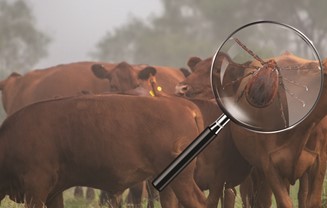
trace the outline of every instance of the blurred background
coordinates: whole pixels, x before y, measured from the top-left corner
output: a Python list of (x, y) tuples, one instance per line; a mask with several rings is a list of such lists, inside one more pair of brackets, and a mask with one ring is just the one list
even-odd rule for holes
[(46, 68), (55, 65), (88, 60), (115, 62), (125, 61), (136, 64), (140, 63), (178, 67), (185, 67), (188, 60), (191, 56), (206, 58), (212, 56), (222, 41), (237, 28), (249, 22), (260, 20), (273, 20), (288, 24), (297, 28), (310, 38), (318, 50), (322, 58), (327, 57), (327, 25), (325, 21), (327, 5), (327, 0), (317, 0), (313, 1), (303, 0), (271, 0), (267, 1), (259, 0), (146, 0), (139, 1), (133, 0), (122, 0), (118, 1), (108, 0), (57, 0), (53, 1), (35, 0), (0, 0), (0, 78), (3, 79), (13, 72), (25, 73), (30, 70)]
[(202, 58), (206, 58), (213, 55), (220, 43), (233, 31), (244, 24), (258, 20), (273, 20), (289, 24), (299, 29), (311, 39), (322, 57), (326, 57), (327, 50), (324, 46), (327, 42), (325, 16), (327, 1), (321, 0), (310, 1), (304, 0), (293, 0), (289, 1), (277, 0), (264, 1), (260, 0), (222, 0), (218, 1), (208, 0), (144, 0), (140, 1), (128, 0), (113, 1), (109, 0), (58, 0), (54, 1), (32, 0), (0, 0), (0, 68), (2, 77), (9, 75), (12, 71), (25, 72), (32, 69), (49, 67), (54, 65), (78, 61), (95, 60), (114, 62), (127, 61), (133, 63), (141, 63), (181, 67), (185, 66), (189, 56), (198, 56)]

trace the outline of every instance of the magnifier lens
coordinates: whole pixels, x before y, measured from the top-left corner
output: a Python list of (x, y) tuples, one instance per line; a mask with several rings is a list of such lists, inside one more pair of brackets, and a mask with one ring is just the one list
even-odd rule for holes
[(247, 25), (234, 32), (221, 46), (215, 56), (212, 67), (212, 86), (217, 100), (224, 113), (235, 122), (252, 130), (269, 133), (284, 130), (292, 127), (301, 121), (310, 113), (319, 97), (322, 81), (322, 74), (320, 66), (319, 57), (315, 49), (309, 40), (299, 31), (289, 26), (271, 22), (262, 22), (260, 23)]

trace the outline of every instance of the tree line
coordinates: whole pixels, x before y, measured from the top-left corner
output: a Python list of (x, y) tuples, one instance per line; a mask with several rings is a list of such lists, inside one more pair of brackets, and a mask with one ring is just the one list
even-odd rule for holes
[[(145, 20), (137, 17), (130, 18), (128, 22), (113, 30), (108, 30), (107, 34), (100, 39), (93, 50), (89, 52), (90, 57), (96, 60), (114, 62), (127, 61), (133, 63), (143, 63), (181, 67), (185, 66), (189, 57), (194, 56), (205, 58), (212, 56), (219, 45), (229, 34), (237, 28), (247, 23), (258, 20), (272, 20), (282, 22), (298, 28), (312, 40), (323, 58), (327, 56), (327, 50), (324, 46), (327, 42), (327, 25), (324, 21), (327, 1), (323, 0), (308, 1), (304, 0), (272, 0), (268, 1), (256, 0), (221, 0), (217, 1), (211, 0), (161, 0), (162, 12), (158, 14), (153, 14)], [(22, 0), (9, 1), (5, 0), (0, 0), (0, 66), (1, 74), (5, 71), (16, 71), (30, 69), (42, 58), (46, 56), (48, 47), (51, 37), (36, 28), (32, 10), (26, 2)]]
[(327, 37), (325, 34), (327, 30), (327, 25), (324, 21), (325, 17), (325, 8), (327, 8), (327, 1), (321, 0), (312, 1), (302, 0), (292, 0), (288, 1), (280, 0), (272, 0), (268, 1), (256, 0), (219, 0), (221, 1), (207, 0), (200, 1), (194, 0), (161, 0), (163, 10), (162, 14), (157, 15), (145, 21), (135, 17), (126, 24), (113, 31), (109, 31), (97, 44), (95, 50), (91, 52), (91, 56), (96, 59), (106, 61), (118, 61), (125, 60), (136, 63), (144, 63), (161, 65), (184, 66), (189, 57), (194, 56), (198, 56), (205, 58), (212, 56), (219, 45), (227, 36), (237, 28), (250, 22), (261, 20), (272, 20), (287, 24), (297, 28), (309, 37), (317, 48), (322, 57), (326, 57), (327, 50), (324, 46), (327, 42)]

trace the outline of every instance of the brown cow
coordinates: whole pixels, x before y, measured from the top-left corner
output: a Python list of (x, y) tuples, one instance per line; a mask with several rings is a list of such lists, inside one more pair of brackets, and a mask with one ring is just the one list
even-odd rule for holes
[[(125, 62), (117, 64), (94, 62), (75, 62), (77, 63), (64, 64), (55, 66), (45, 69), (32, 71), (22, 75), (14, 72), (9, 77), (4, 80), (0, 81), (0, 89), (2, 92), (2, 100), (5, 111), (9, 115), (21, 108), (36, 101), (38, 101), (60, 97), (70, 96), (82, 93), (86, 93), (90, 92), (96, 94), (106, 92), (124, 92), (142, 85), (143, 88), (150, 88), (137, 78), (137, 74), (145, 68), (147, 68), (147, 65), (136, 65), (132, 66)], [(156, 77), (165, 92), (174, 93), (176, 84), (184, 79), (182, 72), (174, 68), (156, 66), (157, 73)], [(110, 74), (112, 81), (109, 87), (108, 82), (97, 78), (94, 74), (99, 76), (97, 68), (102, 68), (107, 70), (101, 75), (108, 79), (108, 74)], [(148, 91), (144, 92), (140, 92), (148, 95)]]
[[(101, 93), (108, 90), (108, 85), (105, 81), (101, 81), (94, 76), (90, 68), (95, 62), (77, 62), (75, 63), (58, 65), (44, 69), (34, 70), (23, 75), (13, 72), (7, 79), (0, 81), (0, 89), (2, 92), (2, 103), (7, 115), (10, 115), (21, 108), (27, 105), (38, 101), (50, 99), (57, 97), (62, 97), (76, 95), (85, 92)], [(115, 65), (108, 63), (100, 63), (105, 65), (109, 68)]]
[[(157, 175), (177, 154), (186, 145), (198, 135), (203, 126), (201, 115), (197, 107), (192, 103), (181, 98), (155, 97), (145, 97), (122, 95), (87, 95), (78, 97), (50, 100), (32, 104), (18, 111), (6, 119), (0, 129), (1, 169), (0, 177), (1, 181), (0, 194), (3, 198), (7, 193), (13, 199), (24, 200), (27, 207), (52, 207), (51, 199), (69, 187), (80, 185), (102, 189), (112, 193), (121, 191), (149, 177)], [(175, 207), (168, 197), (175, 193), (180, 203), (185, 207), (192, 207), (196, 208), (205, 207), (205, 197), (194, 182), (193, 175), (194, 163), (191, 163), (171, 184), (168, 189), (160, 193), (161, 207)]]
[[(292, 130), (280, 134), (264, 135), (258, 134), (248, 131), (233, 124), (231, 124), (233, 141), (242, 155), (244, 157), (255, 167), (259, 170), (264, 172), (270, 185), (273, 189), (278, 204), (282, 207), (290, 207), (291, 203), (286, 190), (281, 183), (276, 183), (276, 179), (281, 177), (292, 183), (296, 179), (301, 176), (302, 169), (295, 175), (288, 172), (277, 171), (272, 168), (272, 164), (278, 166), (280, 161), (277, 159), (273, 160), (274, 155), (293, 149), (292, 155), (285, 160), (293, 167), (291, 164), (306, 164), (304, 167), (313, 161), (308, 158), (302, 161), (301, 157), (297, 158), (296, 153), (300, 155), (306, 153), (305, 143), (309, 136), (311, 135), (307, 133), (312, 131), (311, 123), (314, 122), (314, 123), (318, 122), (320, 118), (326, 114), (323, 110), (321, 103), (326, 101), (320, 101), (319, 106), (314, 110), (321, 113), (314, 113), (297, 127)], [(186, 95), (201, 94), (202, 90), (205, 96), (207, 96), (211, 89), (207, 86), (210, 81), (209, 75), (211, 64), (211, 59), (204, 60), (198, 59), (194, 62), (195, 58), (191, 58), (189, 64), (190, 66), (196, 69), (197, 73), (193, 73), (183, 82), (176, 88), (178, 93)], [(289, 54), (284, 54), (284, 61), (287, 60), (298, 62), (300, 60)], [(313, 159), (315, 156), (314, 154), (309, 158)], [(197, 83), (193, 85), (193, 80)], [(273, 163), (268, 163), (271, 159)], [(267, 170), (271, 171), (269, 175)], [(259, 151), (253, 151), (253, 149), (257, 150)]]
[[(29, 72), (23, 76), (14, 72), (6, 79), (0, 82), (0, 88), (2, 91), (2, 97), (3, 105), (8, 115), (13, 113), (22, 107), (40, 100), (45, 100), (57, 97), (73, 96), (73, 95), (92, 92), (93, 93), (103, 93), (111, 90), (107, 81), (98, 79), (93, 73), (91, 69), (96, 64), (104, 66), (108, 69), (119, 72), (122, 77), (128, 77), (128, 74), (124, 74), (124, 72), (129, 72), (130, 65), (125, 62), (118, 64), (87, 62), (76, 62), (78, 63), (65, 64), (56, 66), (41, 70), (36, 70)], [(121, 92), (129, 90), (137, 86), (142, 85), (143, 87), (138, 87), (136, 91), (134, 88), (134, 94), (142, 94), (149, 95), (150, 86), (143, 84), (143, 81), (138, 79), (135, 72), (128, 83), (125, 80), (125, 88), (117, 88)], [(170, 73), (169, 70), (166, 74), (163, 69), (160, 74), (164, 76), (163, 80), (168, 79), (168, 84), (162, 83), (163, 86), (171, 86), (171, 82), (168, 78)], [(89, 188), (87, 192), (94, 196), (94, 192)], [(144, 72), (138, 65), (137, 73)], [(76, 194), (82, 189), (77, 187)], [(180, 80), (176, 80), (175, 84)]]
[[(2, 104), (8, 116), (17, 110), (25, 106), (34, 102), (58, 97), (62, 97), (75, 95), (84, 91), (88, 91), (94, 93), (99, 93), (108, 91), (108, 83), (104, 81), (100, 81), (95, 77), (90, 69), (95, 62), (76, 62), (78, 63), (65, 64), (54, 66), (46, 69), (30, 71), (24, 75), (13, 73), (6, 79), (0, 82), (0, 89), (2, 92)], [(113, 64), (103, 63), (108, 67), (113, 67)]]

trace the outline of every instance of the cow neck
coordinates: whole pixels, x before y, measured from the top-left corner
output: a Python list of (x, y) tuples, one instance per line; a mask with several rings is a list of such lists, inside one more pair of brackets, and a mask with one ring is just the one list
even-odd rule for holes
[(315, 107), (310, 115), (311, 116), (312, 114), (312, 117), (317, 118), (314, 120), (319, 120), (319, 121), (326, 115), (327, 115), (327, 81), (327, 76), (325, 73), (324, 76), (324, 80), (322, 88), (322, 91), (319, 99)]
[[(326, 109), (327, 103), (327, 85), (326, 78), (327, 80), (327, 75), (324, 74), (324, 79), (325, 81), (323, 82), (322, 91), (319, 100), (318, 100), (316, 105), (312, 111), (308, 116), (308, 117), (304, 119), (301, 123), (299, 123), (297, 127), (301, 128), (303, 129), (307, 129), (309, 123), (310, 125), (314, 123), (317, 124), (319, 123), (321, 119), (327, 115), (327, 107)], [(297, 129), (299, 128), (295, 128)]]

